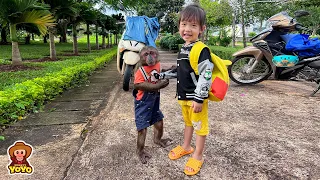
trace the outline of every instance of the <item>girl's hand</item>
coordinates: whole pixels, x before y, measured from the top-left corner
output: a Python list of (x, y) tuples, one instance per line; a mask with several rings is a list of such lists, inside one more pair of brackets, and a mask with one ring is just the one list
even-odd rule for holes
[(192, 107), (193, 108), (193, 112), (196, 113), (198, 113), (202, 111), (202, 106), (204, 105), (202, 103), (198, 103), (194, 101), (193, 100), (191, 108)]

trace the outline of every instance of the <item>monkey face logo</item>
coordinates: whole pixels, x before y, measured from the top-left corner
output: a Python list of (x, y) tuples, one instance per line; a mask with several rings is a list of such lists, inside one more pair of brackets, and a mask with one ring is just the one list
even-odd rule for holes
[(8, 148), (7, 152), (9, 156), (10, 161), (11, 161), (8, 165), (8, 170), (10, 175), (17, 174), (25, 174), (29, 175), (33, 173), (33, 168), (29, 162), (28, 163), (28, 158), (31, 156), (33, 149), (31, 145), (27, 144), (23, 141), (16, 141), (15, 143)]

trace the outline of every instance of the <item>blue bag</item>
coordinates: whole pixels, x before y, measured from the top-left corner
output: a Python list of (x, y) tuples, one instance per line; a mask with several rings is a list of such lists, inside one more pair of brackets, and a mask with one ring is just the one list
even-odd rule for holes
[(292, 37), (287, 43), (285, 48), (290, 51), (297, 52), (299, 56), (305, 57), (305, 56), (309, 57), (318, 55), (320, 52), (320, 40), (317, 38), (309, 39), (309, 35), (305, 34), (297, 34), (297, 35)]
[(158, 22), (158, 18), (154, 17), (155, 18), (150, 18), (146, 16), (130, 16), (132, 17), (127, 17), (126, 22), (126, 29), (123, 38), (123, 40), (133, 40), (144, 43), (145, 45), (150, 46), (156, 47), (155, 42), (156, 38), (157, 39), (160, 28), (160, 24)]

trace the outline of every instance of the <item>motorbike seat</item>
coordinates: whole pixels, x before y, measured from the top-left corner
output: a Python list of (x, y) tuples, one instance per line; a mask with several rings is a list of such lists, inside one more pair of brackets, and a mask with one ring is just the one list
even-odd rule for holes
[(309, 67), (317, 69), (320, 69), (320, 60), (316, 61), (314, 61), (308, 64)]

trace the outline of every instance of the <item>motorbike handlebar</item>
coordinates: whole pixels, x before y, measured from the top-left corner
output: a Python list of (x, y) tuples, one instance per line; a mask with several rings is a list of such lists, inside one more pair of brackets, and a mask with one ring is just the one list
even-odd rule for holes
[(295, 27), (296, 30), (301, 31), (305, 31), (309, 33), (312, 33), (312, 30), (308, 29), (309, 28), (302, 26), (304, 25), (298, 24), (296, 24)]
[(169, 71), (162, 72), (159, 74), (154, 74), (155, 78), (158, 79), (172, 79), (177, 78), (177, 72), (174, 70), (167, 70)]

